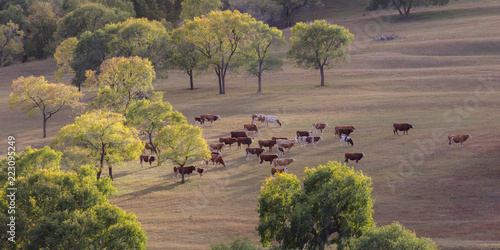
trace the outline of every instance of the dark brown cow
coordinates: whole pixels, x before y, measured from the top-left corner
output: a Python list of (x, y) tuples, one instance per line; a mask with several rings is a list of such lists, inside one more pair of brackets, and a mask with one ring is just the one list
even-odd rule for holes
[[(196, 170), (196, 166), (192, 166), (193, 165), (189, 166), (184, 166), (184, 174), (187, 174), (188, 176), (188, 180), (191, 173)], [(174, 173), (174, 179), (177, 179), (177, 175), (180, 174), (182, 174), (182, 171), (180, 166), (176, 166), (178, 167), (173, 167)]]
[(285, 167), (282, 169), (278, 169), (273, 167), (272, 169), (271, 167), (271, 173), (274, 178), (275, 176), (275, 174), (278, 173), (283, 173), (285, 172), (286, 174), (287, 170), (287, 167)]
[(196, 117), (194, 118), (195, 120), (195, 125), (196, 127), (199, 122), (200, 124), (200, 126), (204, 126), (204, 119), (203, 119), (200, 117)]
[(396, 135), (396, 134), (399, 135), (398, 131), (403, 131), (403, 134), (408, 134), (408, 130), (414, 128), (414, 126), (413, 124), (403, 123), (394, 123), (393, 126), (394, 127), (393, 134)]
[(261, 114), (252, 114), (252, 124), (255, 124), (256, 121), (260, 121), (262, 123), (266, 122), (265, 121), (265, 115)]
[(311, 136), (312, 132), (310, 131), (296, 131), (297, 138), (299, 141), (303, 138), (301, 137), (307, 136)]
[(220, 116), (216, 115), (208, 114), (203, 114), (205, 115), (201, 115), (200, 118), (201, 118), (205, 121), (210, 121), (211, 125), (212, 126), (213, 126), (213, 122), (219, 120), (221, 120)]
[(348, 126), (336, 126), (335, 129), (335, 135), (338, 135), (339, 137), (339, 138), (343, 135), (349, 136), (355, 129), (355, 127), (351, 125), (346, 125)]
[(465, 135), (452, 135), (448, 136), (448, 141), (449, 145), (452, 149), (453, 145), (453, 143), (460, 143), (462, 148), (463, 146), (463, 142), (467, 141), (466, 140), (471, 138), (471, 135), (469, 134)]
[(202, 178), (204, 171), (204, 169), (200, 167), (197, 168), (198, 175), (199, 173), (200, 178)]
[(205, 163), (207, 168), (209, 167), (209, 161), (211, 161), (215, 166), (222, 165), (224, 167), (226, 167), (227, 166), (222, 157), (222, 154), (217, 152), (211, 152), (211, 158), (209, 160), (204, 162)]
[(246, 160), (249, 160), (249, 156), (250, 154), (255, 155), (257, 155), (258, 158), (263, 152), (266, 152), (266, 150), (261, 148), (248, 148), (250, 147), (246, 148)]
[(141, 168), (143, 168), (143, 161), (145, 162), (149, 162), (150, 164), (150, 168), (152, 163), (152, 162), (157, 161), (157, 157), (154, 155), (140, 155), (140, 160)]
[(261, 168), (263, 166), (263, 162), (265, 161), (270, 162), (270, 165), (272, 165), (273, 160), (279, 157), (278, 156), (277, 154), (262, 154), (259, 156), (260, 160), (260, 164)]
[(272, 149), (276, 143), (276, 140), (260, 140), (258, 141), (259, 145), (260, 148), (267, 147), (269, 148), (269, 152), (272, 152)]
[(348, 166), (348, 160), (356, 161), (356, 165), (358, 165), (359, 160), (361, 160), (364, 156), (365, 158), (365, 154), (363, 153), (345, 153), (345, 162)]
[(219, 152), (221, 151), (225, 144), (224, 142), (220, 142), (218, 143), (210, 143), (209, 146), (211, 149), (216, 151)]
[(323, 134), (323, 129), (327, 128), (328, 127), (329, 127), (327, 123), (314, 123), (312, 126), (314, 134), (318, 135), (317, 131), (320, 130), (321, 134), (322, 136)]
[(242, 148), (241, 147), (241, 144), (245, 144), (249, 146), (246, 147), (249, 147), (251, 143), (252, 143), (254, 139), (253, 138), (245, 137), (239, 137), (237, 138), (238, 142), (238, 149)]
[(234, 138), (229, 137), (225, 138), (219, 138), (219, 142), (221, 143), (225, 143), (225, 145), (229, 145), (229, 146), (231, 150), (231, 146), (232, 144), (237, 142), (237, 138)]
[(244, 131), (232, 131), (231, 133), (230, 131), (231, 137), (231, 138), (246, 137), (248, 137), (248, 134)]
[(317, 137), (309, 136), (305, 137), (306, 136), (302, 137), (302, 148), (305, 148), (306, 144), (313, 144), (313, 148), (316, 148), (316, 145), (318, 142), (323, 140), (322, 137)]
[(252, 131), (253, 133), (254, 136), (256, 131), (259, 136), (260, 134), (260, 132), (255, 124), (244, 124), (244, 129), (245, 133), (247, 131)]

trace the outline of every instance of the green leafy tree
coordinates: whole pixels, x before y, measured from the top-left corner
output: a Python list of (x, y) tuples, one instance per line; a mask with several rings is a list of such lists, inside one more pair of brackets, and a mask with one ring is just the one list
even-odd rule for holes
[(19, 25), (12, 22), (8, 22), (7, 25), (0, 24), (0, 67), (2, 67), (13, 63), (18, 56), (22, 54), (24, 50), (22, 41), (24, 37), (24, 32), (21, 30), (19, 30)]
[(163, 19), (170, 21), (177, 20), (181, 11), (181, 5), (183, 0), (166, 0), (162, 1), (150, 0), (132, 0), (138, 18), (146, 18), (150, 20), (155, 20), (159, 21)]
[(354, 35), (342, 26), (328, 24), (325, 20), (317, 20), (310, 25), (301, 22), (296, 24), (291, 30), (293, 35), (291, 39), (292, 45), (290, 49), (287, 53), (287, 57), (292, 60), (296, 66), (308, 69), (319, 69), (321, 76), (321, 86), (324, 86), (324, 70), (333, 67), (333, 62), (337, 62), (342, 61), (347, 62), (350, 43), (354, 40)]
[(37, 1), (29, 7), (27, 19), (30, 21), (32, 29), (28, 34), (29, 40), (25, 46), (25, 51), (28, 56), (38, 59), (44, 59), (53, 55), (56, 45), (54, 41), (54, 34), (56, 30), (56, 24), (57, 20), (52, 8), (52, 5), (46, 2), (41, 2)]
[(360, 172), (356, 172), (350, 167), (337, 162), (330, 162), (326, 165), (321, 165), (315, 168), (305, 170), (306, 177), (303, 181), (303, 189), (300, 188), (300, 182), (295, 175), (279, 174), (275, 179), (269, 178), (263, 186), (259, 198), (259, 224), (257, 228), (263, 245), (267, 246), (275, 239), (283, 249), (324, 249), (327, 245), (336, 244), (337, 249), (345, 249), (350, 239), (360, 236), (363, 228), (375, 225), (372, 218), (373, 210), (373, 201), (371, 197), (371, 180)]
[(151, 63), (148, 59), (144, 59), (137, 57), (114, 57), (103, 62), (99, 68), (100, 74), (98, 75), (93, 71), (88, 71), (86, 84), (91, 90), (95, 87), (98, 88), (97, 96), (89, 105), (91, 109), (105, 109), (124, 114), (125, 115), (127, 110), (138, 95), (149, 94), (153, 91), (153, 87), (152, 82), (155, 77), (155, 72)]
[(99, 180), (105, 163), (108, 165), (110, 179), (113, 179), (112, 170), (112, 165), (116, 165), (126, 160), (138, 159), (143, 147), (141, 140), (139, 139), (137, 129), (124, 126), (125, 119), (123, 115), (107, 111), (95, 110), (74, 119), (75, 123), (63, 127), (58, 133), (56, 138), (52, 143), (52, 148), (60, 149), (71, 148), (71, 146), (78, 147), (87, 152), (87, 156), (98, 168), (97, 179)]
[(177, 165), (181, 167), (182, 180), (181, 183), (184, 183), (184, 167), (186, 163), (195, 159), (200, 159), (207, 160), (211, 155), (205, 140), (202, 135), (202, 129), (188, 124), (181, 124), (179, 125), (170, 125), (166, 126), (159, 132), (154, 141), (160, 151), (159, 158), (162, 158), (170, 160)]
[(243, 14), (238, 11), (227, 11), (214, 11), (200, 18), (194, 18), (194, 20), (187, 23), (181, 28), (187, 30), (182, 32), (186, 32), (189, 43), (194, 45), (195, 49), (201, 53), (204, 59), (214, 70), (218, 77), (220, 94), (225, 94), (225, 79), (226, 75), (230, 69), (236, 69), (243, 64), (244, 57), (238, 55), (242, 54), (240, 47), (245, 42), (245, 38), (251, 31), (252, 24), (257, 21), (248, 14)]
[(201, 17), (202, 15), (206, 15), (211, 12), (214, 11), (221, 10), (222, 6), (222, 4), (221, 0), (185, 0), (183, 1), (182, 2), (182, 10), (180, 14), (181, 19), (186, 21), (195, 19), (193, 18), (196, 17)]
[(248, 48), (251, 59), (247, 69), (250, 74), (257, 76), (258, 80), (258, 93), (262, 92), (262, 76), (264, 71), (268, 71), (275, 72), (281, 70), (284, 62), (276, 56), (271, 55), (271, 50), (286, 43), (281, 31), (274, 27), (270, 28), (268, 25), (261, 22), (255, 22), (253, 25), (252, 30), (247, 37), (249, 44)]
[(282, 11), (281, 7), (276, 2), (267, 0), (229, 0), (229, 8), (232, 10), (237, 10), (243, 13), (248, 13), (257, 20), (267, 24), (273, 27), (283, 26), (281, 17)]
[(79, 109), (83, 105), (80, 101), (82, 94), (74, 87), (61, 84), (48, 83), (43, 76), (37, 77), (30, 76), (26, 78), (22, 77), (15, 80), (12, 85), (13, 91), (10, 95), (9, 104), (12, 111), (15, 108), (28, 113), (28, 117), (31, 117), (38, 113), (41, 113), (43, 120), (43, 138), (46, 138), (46, 133), (47, 121), (54, 115), (62, 111), (74, 111)]
[(402, 19), (408, 19), (410, 15), (410, 11), (414, 8), (417, 7), (433, 5), (442, 5), (447, 4), (450, 0), (371, 0), (367, 8), (366, 9), (370, 11), (381, 9), (397, 9)]
[(73, 69), (71, 68), (71, 64), (73, 60), (75, 50), (78, 43), (77, 38), (73, 37), (67, 39), (60, 43), (60, 44), (56, 49), (55, 54), (54, 52), (54, 57), (59, 68), (55, 73), (56, 79), (57, 81), (61, 81), (64, 79), (64, 75), (70, 73), (74, 73)]
[(366, 249), (381, 250), (396, 250), (400, 249), (415, 250), (435, 250), (439, 248), (435, 244), (430, 238), (418, 238), (415, 233), (406, 229), (398, 222), (395, 222), (389, 225), (381, 227), (376, 227), (368, 228), (363, 231), (363, 235), (357, 239), (353, 241), (352, 247), (349, 249), (358, 250)]
[(284, 16), (285, 22), (285, 28), (294, 26), (294, 20), (296, 15), (299, 10), (305, 7), (315, 6), (321, 4), (321, 0), (270, 0), (282, 7), (282, 15)]

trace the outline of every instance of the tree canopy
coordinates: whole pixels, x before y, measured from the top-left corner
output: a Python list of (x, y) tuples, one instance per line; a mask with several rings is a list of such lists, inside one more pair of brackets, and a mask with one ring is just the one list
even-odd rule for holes
[(55, 73), (56, 79), (57, 81), (61, 81), (64, 79), (64, 75), (70, 73), (74, 73), (73, 69), (71, 68), (71, 64), (73, 60), (74, 54), (78, 41), (76, 37), (72, 37), (67, 39), (60, 43), (55, 52), (54, 57), (59, 68)]
[(319, 69), (321, 77), (321, 86), (324, 86), (324, 70), (333, 67), (333, 62), (343, 61), (347, 63), (348, 53), (350, 49), (349, 45), (354, 39), (354, 35), (342, 26), (328, 24), (325, 20), (317, 20), (309, 25), (301, 22), (296, 24), (291, 30), (293, 35), (291, 39), (292, 45), (286, 56), (292, 60), (296, 66), (308, 69)]
[(306, 7), (315, 6), (321, 4), (321, 0), (270, 0), (282, 7), (282, 11), (285, 21), (285, 28), (294, 26), (294, 20), (297, 13), (299, 9)]
[(24, 32), (18, 28), (20, 26), (10, 21), (6, 25), (0, 24), (0, 67), (2, 67), (11, 64), (16, 61), (16, 60), (23, 52), (23, 44)]
[(375, 225), (372, 218), (373, 210), (373, 201), (371, 197), (371, 181), (369, 177), (364, 176), (362, 172), (357, 172), (350, 167), (337, 162), (329, 162), (328, 164), (305, 170), (306, 177), (303, 181), (303, 188), (300, 187), (300, 182), (296, 176), (284, 173), (278, 174), (275, 178), (269, 177), (261, 188), (258, 211), (260, 220), (257, 229), (263, 245), (267, 246), (275, 239), (283, 249), (322, 249), (327, 245), (336, 244), (337, 249), (344, 249), (351, 238), (360, 236), (363, 228)]
[(367, 8), (366, 9), (371, 11), (379, 9), (396, 9), (400, 15), (402, 19), (408, 19), (410, 15), (410, 11), (414, 8), (417, 7), (433, 5), (442, 5), (447, 4), (450, 0), (371, 0)]
[(41, 113), (43, 120), (43, 138), (46, 138), (46, 129), (47, 121), (54, 115), (62, 111), (74, 111), (81, 107), (82, 103), (80, 101), (82, 94), (74, 87), (61, 84), (48, 83), (43, 76), (37, 77), (30, 76), (26, 78), (22, 77), (15, 80), (12, 85), (13, 91), (10, 95), (9, 104), (12, 111), (15, 108), (28, 113), (28, 118), (38, 113)]
[(213, 11), (221, 10), (222, 6), (222, 1), (220, 0), (183, 0), (182, 3), (182, 10), (180, 14), (181, 19), (186, 21), (193, 20), (194, 17), (200, 17), (209, 13)]

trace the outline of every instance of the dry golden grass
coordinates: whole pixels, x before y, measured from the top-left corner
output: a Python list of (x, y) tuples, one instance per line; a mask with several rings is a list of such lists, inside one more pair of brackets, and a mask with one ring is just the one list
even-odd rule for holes
[[(471, 1), (453, 1), (445, 7), (419, 8), (408, 22), (401, 22), (395, 14), (388, 19), (388, 12), (370, 13), (356, 7), (368, 1), (326, 1), (325, 7), (300, 13), (299, 20), (311, 20), (318, 16), (327, 17), (330, 22), (346, 26), (356, 36), (349, 65), (339, 65), (326, 72), (326, 87), (319, 87), (319, 72), (296, 69), (288, 61), (282, 72), (264, 75), (263, 93), (256, 94), (256, 78), (231, 75), (227, 80), (225, 96), (218, 95), (216, 75), (209, 73), (195, 79), (196, 90), (189, 92), (187, 75), (172, 71), (168, 79), (155, 83), (155, 89), (165, 91), (165, 98), (194, 124), (193, 117), (206, 113), (220, 114), (223, 119), (204, 129), (204, 136), (210, 143), (234, 130), (241, 130), (253, 112), (276, 115), (284, 122), (283, 128), (263, 128), (256, 140), (279, 136), (293, 137), (296, 130), (308, 130), (314, 122), (326, 122), (331, 126), (324, 131), (324, 139), (314, 150), (309, 144), (306, 150), (297, 145), (285, 156), (296, 158), (288, 170), (302, 178), (304, 167), (313, 167), (331, 160), (342, 161), (344, 152), (364, 152), (366, 156), (355, 169), (361, 170), (373, 179), (374, 217), (378, 225), (385, 225), (397, 220), (420, 236), (431, 237), (444, 249), (485, 249), (500, 248), (500, 167), (500, 131), (500, 93), (500, 37), (498, 33), (500, 2), (491, 0)], [(271, 175), (269, 166), (260, 167), (255, 156), (246, 161), (244, 150), (223, 148), (223, 155), (229, 166), (225, 168), (209, 168), (202, 180), (194, 175), (183, 186), (173, 179), (171, 165), (141, 169), (137, 160), (116, 168), (115, 185), (119, 190), (111, 199), (113, 203), (137, 215), (148, 235), (148, 249), (206, 249), (209, 244), (229, 241), (237, 237), (248, 237), (257, 245), (257, 199), (262, 183)], [(40, 147), (49, 143), (60, 128), (74, 119), (59, 115), (49, 121), (48, 139), (41, 140), (41, 119), (27, 119), (23, 113), (8, 111), (8, 95), (12, 81), (20, 76), (42, 75), (53, 81), (54, 61), (49, 60), (0, 69), (0, 92), (2, 136), (15, 135), (21, 148), (30, 145)], [(352, 135), (355, 147), (340, 146), (333, 134), (333, 125), (355, 125), (357, 129)], [(472, 134), (472, 139), (461, 148), (456, 145), (450, 150), (445, 139), (448, 134)], [(407, 135), (393, 136), (392, 122), (409, 122), (416, 125)], [(381, 34), (397, 34), (406, 38), (380, 43), (370, 38)], [(282, 56), (286, 54), (286, 46), (275, 53)], [(289, 39), (290, 30), (283, 32)]]

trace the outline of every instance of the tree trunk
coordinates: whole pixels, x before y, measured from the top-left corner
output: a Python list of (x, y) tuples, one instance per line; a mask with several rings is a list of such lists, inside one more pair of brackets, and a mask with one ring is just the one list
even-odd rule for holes
[(109, 173), (111, 179), (113, 182), (112, 168), (112, 166), (110, 165), (108, 165)]
[(324, 67), (320, 67), (321, 81), (321, 86), (325, 86), (324, 83)]
[(181, 175), (182, 177), (181, 184), (185, 183), (184, 176), (184, 166), (183, 165), (179, 167), (181, 167)]
[(222, 75), (222, 79), (221, 77), (222, 83), (222, 90), (221, 94), (225, 94), (225, 75)]
[(98, 171), (97, 176), (97, 180), (99, 180), (102, 172), (102, 169)]
[(193, 77), (193, 71), (191, 70), (187, 72), (189, 73), (188, 74), (190, 78), (190, 90), (194, 90)]
[(43, 138), (46, 138), (46, 125), (47, 121), (46, 114), (43, 114)]
[(261, 93), (261, 82), (262, 70), (263, 72), (262, 67), (262, 63), (259, 63), (258, 83), (258, 89), (257, 93)]
[(222, 81), (221, 74), (219, 73), (217, 73), (218, 77), (219, 85), (219, 94), (223, 94), (222, 89)]
[(97, 180), (99, 180), (102, 172), (104, 159), (104, 145), (102, 145), (102, 149), (100, 161), (100, 166), (99, 170), (97, 174)]

